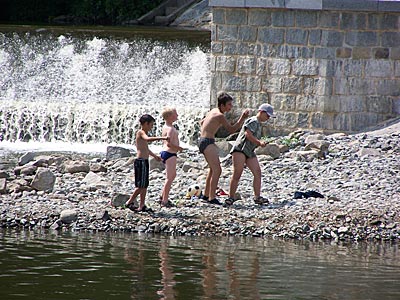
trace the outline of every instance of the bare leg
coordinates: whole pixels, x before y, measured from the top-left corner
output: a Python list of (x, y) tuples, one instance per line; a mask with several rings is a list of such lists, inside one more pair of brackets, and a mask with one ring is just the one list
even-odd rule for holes
[(212, 175), (212, 170), (210, 167), (206, 178), (206, 183), (204, 191), (204, 196), (209, 197), (210, 188)]
[(237, 190), (238, 184), (243, 171), (246, 160), (246, 158), (244, 154), (240, 152), (233, 152), (232, 154), (233, 168), (233, 173), (231, 178), (230, 183), (229, 197), (234, 199), (235, 194)]
[(140, 202), (138, 210), (142, 210), (142, 209), (145, 205), (145, 201), (147, 190), (147, 188), (140, 188)]
[(162, 194), (162, 203), (164, 204), (168, 202), (169, 194), (174, 178), (175, 180), (176, 174), (176, 168), (177, 158), (178, 157), (174, 156), (166, 160), (165, 164), (166, 168), (166, 178), (163, 189)]
[(260, 196), (261, 186), (261, 170), (257, 157), (247, 158), (246, 163), (247, 167), (249, 168), (252, 173), (254, 177), (253, 182), (254, 195), (255, 197), (259, 197)]
[(134, 192), (133, 193), (130, 197), (128, 201), (124, 204), (127, 206), (133, 202), (139, 194), (140, 192), (140, 188), (135, 188)]
[(210, 200), (214, 199), (216, 196), (216, 191), (218, 184), (219, 179), (222, 171), (221, 169), (220, 162), (218, 154), (218, 149), (216, 145), (214, 144), (210, 144), (212, 145), (208, 145), (204, 152), (204, 155), (208, 163), (210, 170), (208, 175), (207, 178), (206, 185), (208, 180), (209, 180), (209, 188), (208, 195)]

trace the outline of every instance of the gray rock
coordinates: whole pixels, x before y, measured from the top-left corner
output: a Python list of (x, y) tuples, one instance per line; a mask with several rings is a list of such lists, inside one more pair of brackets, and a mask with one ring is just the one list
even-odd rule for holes
[(0, 178), (8, 178), (11, 176), (7, 173), (9, 172), (4, 171), (0, 171)]
[(313, 142), (320, 141), (324, 139), (324, 135), (320, 134), (311, 134), (313, 135), (308, 135), (305, 139), (305, 144), (309, 144)]
[(97, 187), (103, 187), (112, 186), (112, 182), (101, 176), (93, 172), (89, 172), (85, 177), (83, 180), (83, 182), (87, 184), (88, 186)]
[(77, 161), (69, 161), (64, 164), (64, 166), (65, 172), (70, 173), (76, 173), (83, 172), (87, 173), (90, 171), (90, 167), (88, 163), (87, 162)]
[(149, 163), (150, 171), (153, 170), (157, 169), (161, 171), (163, 171), (165, 168), (165, 164), (161, 161), (159, 161), (155, 159), (152, 156), (149, 160)]
[(0, 178), (0, 194), (4, 194), (7, 193), (7, 183), (6, 178)]
[(90, 171), (93, 172), (97, 173), (100, 172), (107, 172), (107, 168), (104, 166), (100, 164), (96, 163), (92, 163), (90, 166)]
[[(124, 205), (128, 200), (130, 196), (131, 195), (125, 194), (117, 193), (111, 200), (111, 205), (115, 207), (120, 207), (124, 206)], [(134, 203), (136, 204), (138, 203)], [(136, 206), (138, 205), (134, 205)]]
[(108, 146), (106, 152), (106, 159), (109, 160), (113, 160), (132, 156), (130, 150), (122, 147), (112, 146)]
[(280, 148), (277, 144), (273, 143), (270, 143), (265, 146), (267, 147), (260, 147), (256, 148), (256, 151), (255, 151), (257, 155), (268, 155), (275, 159), (280, 157), (281, 152)]
[(67, 224), (71, 224), (71, 223), (76, 221), (77, 219), (78, 214), (76, 210), (74, 209), (66, 209), (68, 210), (63, 210), (60, 215), (60, 219), (62, 223)]
[(26, 152), (26, 153), (22, 155), (19, 159), (18, 164), (19, 165), (21, 166), (26, 164), (30, 162), (34, 159), (34, 153), (32, 152)]
[(56, 176), (48, 169), (43, 168), (39, 168), (31, 184), (31, 187), (39, 191), (49, 191), (53, 190), (54, 184), (56, 180)]
[(232, 146), (231, 142), (227, 141), (218, 141), (214, 144), (216, 144), (218, 148), (218, 151), (219, 157), (224, 157), (228, 155), (232, 147)]
[(357, 153), (359, 157), (370, 156), (378, 156), (380, 155), (380, 151), (376, 149), (368, 148), (363, 148), (361, 149), (360, 149), (358, 153)]
[(25, 165), (21, 167), (19, 168), (21, 168), (19, 172), (20, 174), (27, 175), (35, 175), (38, 168), (37, 166), (33, 165)]

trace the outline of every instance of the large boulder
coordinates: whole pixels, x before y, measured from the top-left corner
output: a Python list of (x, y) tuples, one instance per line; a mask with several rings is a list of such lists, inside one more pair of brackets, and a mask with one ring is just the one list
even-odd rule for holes
[[(131, 195), (119, 193), (115, 195), (114, 195), (112, 199), (111, 200), (111, 205), (115, 207), (120, 207), (124, 206), (127, 201), (129, 200), (130, 196)], [(137, 206), (138, 206), (136, 199), (135, 198), (134, 205)]]
[(68, 210), (63, 210), (60, 215), (60, 219), (62, 223), (67, 224), (69, 224), (76, 221), (77, 219), (78, 212), (74, 209), (66, 209)]
[(64, 165), (65, 172), (70, 173), (76, 173), (83, 172), (87, 173), (90, 171), (90, 167), (88, 163), (80, 161), (67, 161)]
[(263, 147), (257, 147), (255, 153), (258, 155), (268, 155), (275, 159), (280, 157), (281, 151), (280, 147), (276, 144), (274, 143), (270, 143)]
[(132, 156), (130, 150), (122, 147), (112, 146), (108, 146), (106, 152), (106, 159), (109, 160), (114, 160), (126, 157), (128, 157)]
[(218, 153), (219, 157), (225, 157), (229, 154), (232, 147), (232, 143), (228, 141), (218, 141), (215, 143), (218, 148)]
[(163, 171), (165, 168), (165, 164), (161, 161), (159, 161), (155, 159), (152, 157), (150, 158), (149, 159), (149, 165), (150, 171), (156, 169), (161, 170), (159, 171)]
[(19, 165), (21, 166), (26, 164), (30, 162), (34, 159), (34, 153), (32, 152), (26, 152), (26, 153), (22, 155), (19, 159), (18, 164)]
[(31, 186), (33, 188), (36, 190), (41, 191), (52, 191), (56, 180), (56, 176), (48, 169), (44, 168), (39, 168), (37, 171), (35, 176), (32, 181)]
[(107, 187), (112, 186), (112, 182), (93, 172), (89, 172), (85, 177), (83, 180), (83, 182), (92, 187)]

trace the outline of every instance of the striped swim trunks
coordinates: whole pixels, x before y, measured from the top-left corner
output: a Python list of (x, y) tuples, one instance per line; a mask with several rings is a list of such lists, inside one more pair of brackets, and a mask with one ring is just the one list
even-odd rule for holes
[(149, 185), (149, 159), (137, 158), (134, 162), (135, 182), (135, 187), (140, 188), (147, 188)]

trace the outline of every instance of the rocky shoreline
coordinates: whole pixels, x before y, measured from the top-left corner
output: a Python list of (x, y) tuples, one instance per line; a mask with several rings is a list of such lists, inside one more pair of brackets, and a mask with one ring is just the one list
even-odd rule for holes
[[(194, 150), (181, 153), (178, 160), (177, 177), (172, 188), (171, 200), (177, 207), (161, 209), (158, 199), (164, 180), (163, 166), (155, 161), (151, 162), (151, 180), (146, 203), (154, 211), (137, 213), (120, 207), (133, 190), (133, 160), (132, 151), (117, 147), (109, 147), (106, 155), (86, 155), (74, 153), (32, 153), (4, 158), (0, 165), (0, 227), (11, 228), (114, 232), (119, 231), (185, 235), (238, 235), (300, 239), (343, 241), (387, 241), (396, 242), (400, 240), (400, 131), (382, 131), (378, 133), (370, 132), (353, 135), (335, 134), (327, 136), (310, 132), (295, 132), (288, 136), (276, 139), (267, 147), (258, 153), (263, 175), (262, 194), (270, 200), (270, 204), (262, 206), (254, 204), (252, 200), (252, 175), (245, 169), (238, 190), (241, 198), (231, 206), (210, 205), (197, 198), (185, 199), (189, 185), (204, 183), (207, 170), (204, 158)], [(223, 161), (223, 172), (219, 186), (227, 192), (232, 169), (227, 151), (230, 143), (222, 140), (219, 144)], [(318, 191), (324, 198), (294, 198), (295, 192)]]

